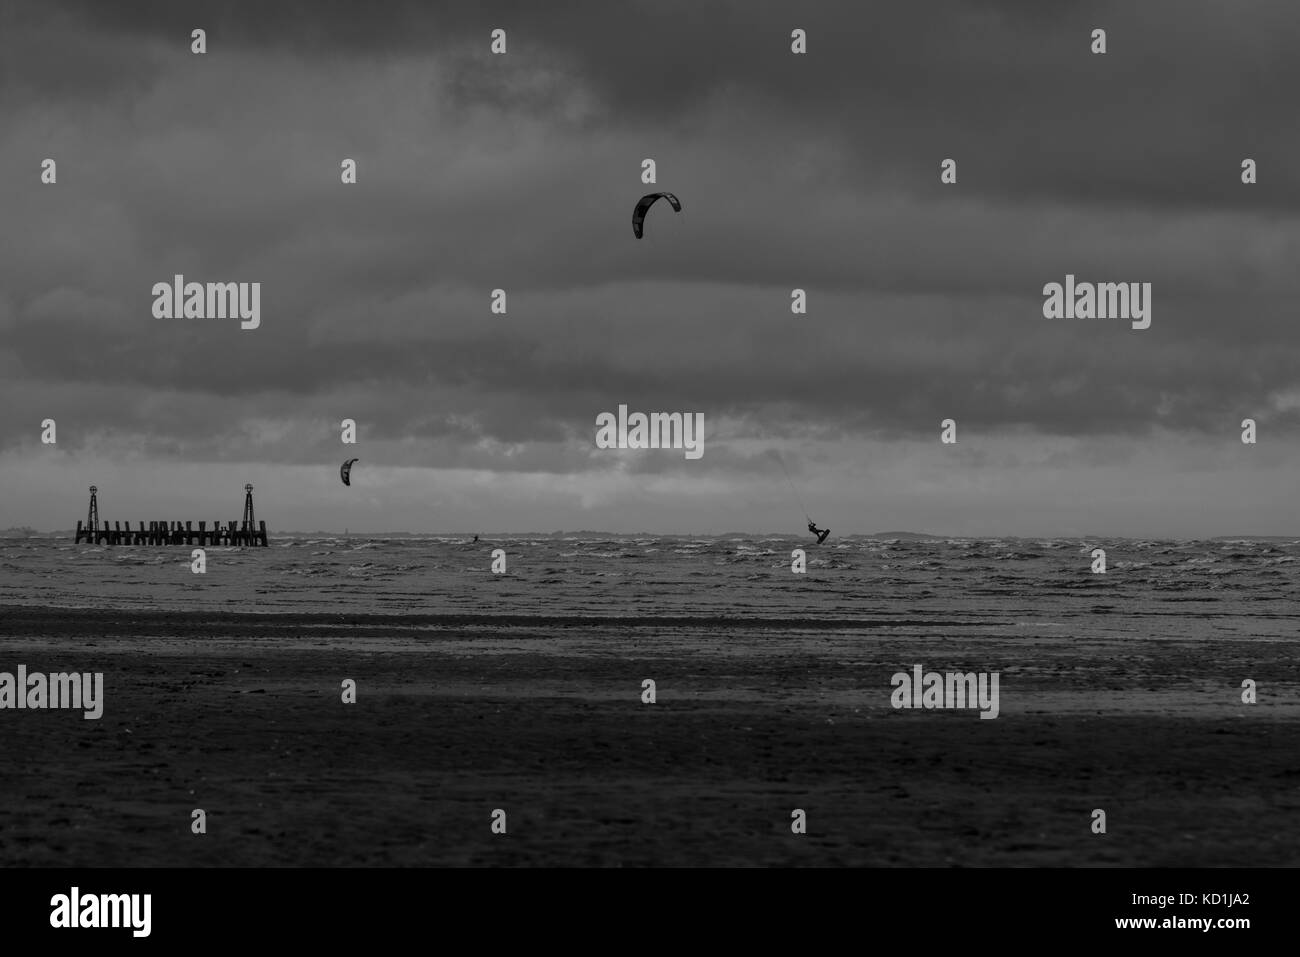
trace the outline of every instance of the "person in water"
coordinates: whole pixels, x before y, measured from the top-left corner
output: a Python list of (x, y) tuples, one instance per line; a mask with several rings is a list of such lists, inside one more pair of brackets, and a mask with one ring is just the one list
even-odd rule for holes
[(808, 525), (808, 530), (817, 536), (817, 543), (821, 545), (830, 533), (830, 529), (823, 530), (819, 530), (811, 520)]

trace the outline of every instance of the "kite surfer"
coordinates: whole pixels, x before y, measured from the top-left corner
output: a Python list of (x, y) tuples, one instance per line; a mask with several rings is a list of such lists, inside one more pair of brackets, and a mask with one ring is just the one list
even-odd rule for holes
[(830, 534), (830, 529), (820, 530), (799, 500), (797, 491), (786, 467), (782, 456), (778, 450), (775, 454), (789, 485), (805, 516), (808, 520), (808, 530), (817, 537), (817, 544), (822, 544)]

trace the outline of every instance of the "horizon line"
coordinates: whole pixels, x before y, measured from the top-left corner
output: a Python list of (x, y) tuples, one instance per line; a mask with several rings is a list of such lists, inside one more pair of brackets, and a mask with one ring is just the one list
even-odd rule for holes
[[(597, 529), (554, 530), (549, 532), (487, 531), (374, 531), (274, 529), (267, 527), (268, 536), (296, 537), (323, 536), (387, 539), (428, 537), (463, 538), (514, 538), (576, 536), (599, 536), (629, 538), (724, 538), (733, 536), (775, 538), (805, 538), (807, 534), (798, 532), (750, 531), (734, 530), (704, 533), (694, 532), (613, 531)], [(1300, 534), (1231, 534), (1188, 536), (1111, 535), (1091, 533), (1047, 534), (946, 534), (905, 530), (871, 532), (852, 532), (833, 537), (844, 539), (853, 538), (963, 540), (1007, 539), (1030, 540), (1182, 541), (1259, 540), (1300, 540)], [(49, 530), (34, 529), (29, 526), (12, 526), (0, 530), (0, 537), (11, 537), (11, 533), (22, 532), (29, 536), (73, 536), (74, 528)]]

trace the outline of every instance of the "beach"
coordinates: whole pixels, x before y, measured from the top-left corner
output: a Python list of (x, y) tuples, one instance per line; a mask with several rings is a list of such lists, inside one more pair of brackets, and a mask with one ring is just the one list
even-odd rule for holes
[[(842, 865), (961, 866), (1279, 866), (1300, 863), (1292, 826), (1300, 804), (1300, 761), (1295, 750), (1300, 677), (1290, 638), (1243, 635), (1214, 641), (1165, 639), (1118, 650), (1109, 639), (1060, 641), (914, 619), (832, 618), (831, 624), (756, 616), (436, 615), (47, 608), (0, 606), (2, 667), (104, 673), (104, 714), (96, 721), (68, 711), (5, 711), (0, 770), (0, 857), (7, 866)], [(1001, 709), (996, 721), (971, 710), (910, 710), (891, 707), (891, 675), (918, 665), (1001, 672)], [(1259, 704), (1241, 704), (1240, 678), (1259, 681)], [(190, 832), (195, 808), (206, 811), (206, 834)], [(1092, 811), (1106, 811), (1106, 834), (1092, 833)], [(791, 833), (795, 809), (806, 812), (806, 834)], [(344, 679), (356, 681), (356, 703), (341, 701)], [(495, 809), (506, 811), (506, 834), (491, 831)], [(642, 703), (644, 679), (655, 681), (656, 703)]]

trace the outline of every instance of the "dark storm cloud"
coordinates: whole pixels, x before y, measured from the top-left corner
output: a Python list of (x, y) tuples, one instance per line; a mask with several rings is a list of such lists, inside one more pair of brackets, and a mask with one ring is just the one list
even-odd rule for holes
[[(4, 150), (24, 184), (5, 206), (16, 229), (0, 242), (9, 316), (0, 319), (0, 353), (29, 383), (6, 397), (22, 414), (0, 428), (0, 444), (17, 442), (52, 404), (77, 409), (85, 436), (92, 424), (150, 433), (149, 453), (223, 456), (242, 443), (263, 452), (238, 423), (254, 417), (366, 417), (376, 440), (446, 439), (448, 456), (492, 462), (490, 443), (556, 442), (588, 434), (596, 413), (615, 408), (702, 410), (748, 436), (931, 436), (949, 415), (984, 431), (1026, 425), (1051, 433), (1144, 433), (1155, 426), (1225, 434), (1247, 413), (1293, 429), (1300, 351), (1289, 306), (1297, 290), (1296, 178), (1289, 92), (1300, 85), (1300, 31), (1292, 4), (669, 4), (507, 4), (48, 4), (8, 7), (0, 98), (42, 138)], [(179, 271), (189, 278), (262, 280), (267, 319), (255, 334), (148, 319), (149, 287)], [(1040, 288), (1072, 271), (1084, 279), (1150, 281), (1156, 289), (1152, 330), (1041, 320)], [(654, 210), (644, 243), (632, 242), (628, 221), (641, 157), (659, 157), (662, 184), (683, 196), (685, 220)], [(54, 197), (30, 176), (35, 159), (71, 143)], [(350, 195), (336, 181), (338, 155), (359, 156), (362, 184)], [(485, 53), (489, 28), (510, 30), (511, 55), (495, 61)], [(487, 315), (487, 290), (509, 287), (510, 318)], [(1238, 163), (1247, 154), (1261, 161), (1261, 185), (1241, 186)], [(790, 317), (789, 288), (809, 288), (813, 314)], [(209, 58), (189, 56), (189, 30), (208, 29)], [(957, 158), (960, 186), (939, 186), (938, 161)], [(791, 27), (810, 31), (810, 55), (788, 54)], [(279, 442), (273, 456), (308, 458), (318, 446)], [(1087, 52), (1091, 27), (1108, 29), (1108, 55)], [(414, 103), (425, 97), (445, 109), (422, 124)], [(176, 393), (172, 414), (148, 397)]]
[[(18, 20), (69, 25), (45, 35), (49, 48), (29, 55), (57, 55), (88, 24), (109, 43), (141, 36), (183, 47), (193, 26), (205, 24), (214, 45), (306, 57), (337, 56), (376, 59), (424, 51), (455, 69), (453, 91), (468, 101), (511, 105), (519, 91), (500, 80), (513, 69), (555, 67), (595, 94), (603, 109), (592, 122), (681, 126), (717, 93), (735, 95), (768, 124), (776, 144), (803, 125), (836, 130), (863, 157), (888, 166), (888, 177), (911, 189), (929, 189), (936, 157), (961, 157), (964, 190), (1021, 202), (1052, 195), (1079, 202), (1292, 209), (1300, 198), (1300, 174), (1287, 159), (1299, 144), (1289, 117), (1292, 91), (1300, 84), (1300, 10), (1292, 3), (1143, 2), (1022, 4), (981, 2), (621, 3), (596, 2), (542, 3), (98, 3), (55, 4), (56, 15), (25, 7)], [(104, 76), (101, 61), (79, 54), (51, 73), (55, 88), (81, 76), (88, 91), (138, 79), (139, 64), (125, 60)], [(512, 33), (511, 61), (487, 68), (486, 33), (498, 25)], [(1249, 154), (1263, 162), (1268, 190), (1241, 190), (1237, 177), (1240, 159)], [(810, 31), (810, 55), (798, 59), (786, 53), (793, 25)], [(1109, 52), (1102, 58), (1089, 53), (1089, 33), (1095, 26), (1108, 30)]]

